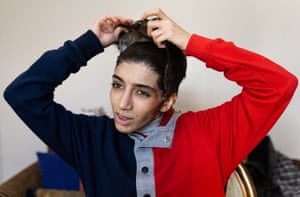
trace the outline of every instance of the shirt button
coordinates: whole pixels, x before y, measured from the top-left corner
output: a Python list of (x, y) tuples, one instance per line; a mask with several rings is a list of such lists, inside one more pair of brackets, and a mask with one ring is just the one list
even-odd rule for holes
[(142, 173), (143, 173), (145, 174), (149, 172), (149, 168), (145, 166), (141, 168)]
[(151, 197), (151, 195), (149, 194), (144, 194), (144, 196), (142, 197)]
[(170, 136), (165, 136), (164, 140), (165, 142), (169, 142), (170, 140)]

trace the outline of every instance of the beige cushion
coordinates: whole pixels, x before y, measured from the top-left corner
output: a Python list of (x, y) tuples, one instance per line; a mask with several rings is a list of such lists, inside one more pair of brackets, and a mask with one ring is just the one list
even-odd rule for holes
[(41, 189), (37, 189), (35, 192), (36, 197), (85, 197), (85, 194), (82, 192), (77, 191), (61, 190), (48, 189), (44, 189), (40, 188)]

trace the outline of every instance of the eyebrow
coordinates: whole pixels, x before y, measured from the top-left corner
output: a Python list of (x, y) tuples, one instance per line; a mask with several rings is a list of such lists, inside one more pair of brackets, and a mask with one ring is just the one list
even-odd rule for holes
[[(155, 92), (156, 92), (158, 91), (154, 88), (150, 86), (143, 84), (135, 84), (136, 87), (143, 88), (151, 90)], [(119, 76), (115, 74), (114, 75), (113, 73), (112, 78), (116, 78), (118, 80), (122, 82), (124, 82), (124, 80)]]

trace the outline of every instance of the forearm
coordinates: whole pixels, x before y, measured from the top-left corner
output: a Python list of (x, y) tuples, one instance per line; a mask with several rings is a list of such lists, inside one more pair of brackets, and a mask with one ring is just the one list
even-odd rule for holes
[(242, 87), (245, 92), (251, 96), (263, 99), (262, 97), (268, 97), (274, 94), (286, 97), (291, 97), (297, 85), (297, 80), (295, 76), (279, 65), (260, 55), (250, 51), (237, 47), (231, 42), (226, 42), (220, 39), (212, 40), (201, 36), (193, 35), (188, 44), (186, 54), (197, 58), (205, 62), (207, 67), (224, 73), (225, 77), (230, 80), (235, 82)]
[[(70, 129), (73, 125), (71, 123), (72, 115), (60, 105), (53, 101), (54, 93), (55, 88), (65, 80), (70, 74), (78, 71), (82, 65), (86, 65), (88, 60), (103, 50), (102, 46), (92, 32), (89, 31), (74, 41), (68, 41), (63, 46), (56, 50), (52, 50), (47, 52), (38, 59), (30, 68), (15, 79), (6, 89), (4, 93), (5, 98), (19, 116), (28, 126), (31, 130), (37, 134), (41, 139), (47, 143), (51, 142), (53, 146), (59, 147), (59, 144), (63, 142), (59, 138), (69, 135)], [(63, 131), (64, 135), (58, 134)], [(54, 146), (53, 142), (57, 143)], [(56, 140), (53, 139), (57, 136)]]
[(242, 92), (234, 97), (229, 101), (217, 107), (213, 110), (209, 110), (204, 113), (199, 112), (199, 117), (205, 116), (205, 118), (199, 118), (199, 121), (203, 120), (214, 120), (205, 123), (200, 122), (207, 137), (207, 142), (211, 145), (218, 155), (221, 165), (224, 165), (225, 177), (228, 176), (233, 169), (259, 142), (269, 131), (279, 118), (289, 103), (293, 95), (297, 85), (297, 80), (295, 76), (277, 64), (260, 55), (235, 46), (233, 43), (224, 41), (220, 39), (212, 40), (197, 35), (193, 35), (187, 46), (186, 54), (193, 56), (205, 62), (207, 67), (224, 73), (225, 77), (230, 80), (235, 82), (242, 87)]
[(55, 50), (48, 51), (39, 58), (30, 68), (20, 75), (6, 88), (5, 93), (5, 97), (8, 103), (13, 106), (19, 102), (32, 99), (31, 97), (35, 97), (40, 98), (47, 96), (52, 95), (55, 88), (57, 86), (71, 74), (77, 72), (81, 66), (86, 65), (87, 61), (95, 55), (103, 50), (99, 42), (92, 32), (89, 31), (77, 39), (73, 41), (68, 41), (61, 47)]

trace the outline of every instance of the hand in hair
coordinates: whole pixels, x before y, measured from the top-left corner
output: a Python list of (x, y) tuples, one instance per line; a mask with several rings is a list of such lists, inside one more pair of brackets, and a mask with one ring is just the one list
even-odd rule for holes
[(157, 17), (160, 19), (158, 20), (149, 20), (147, 26), (147, 31), (148, 35), (152, 38), (158, 47), (165, 47), (164, 42), (167, 41), (171, 42), (179, 48), (184, 51), (186, 48), (189, 39), (191, 35), (190, 33), (186, 31), (178, 25), (170, 18), (160, 9), (156, 9), (152, 10), (146, 11), (142, 17), (142, 19)]
[(120, 33), (124, 31), (125, 31), (126, 33), (127, 29), (123, 27), (129, 25), (133, 23), (133, 20), (117, 16), (105, 16), (97, 21), (92, 30), (98, 38), (103, 46), (103, 47), (107, 47), (116, 42)]

